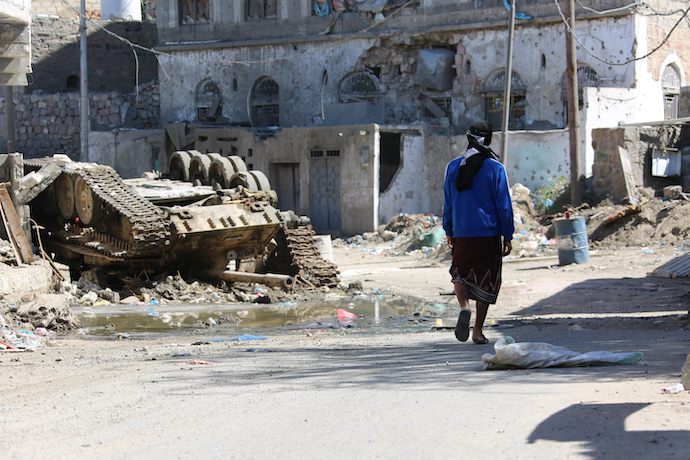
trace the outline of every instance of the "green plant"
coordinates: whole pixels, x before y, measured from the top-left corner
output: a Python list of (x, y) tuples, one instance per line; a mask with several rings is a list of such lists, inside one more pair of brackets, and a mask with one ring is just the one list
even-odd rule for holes
[[(534, 203), (536, 213), (541, 216), (558, 213), (562, 211), (564, 206), (571, 204), (571, 189), (569, 181), (564, 177), (558, 177), (552, 185), (537, 190), (531, 193)], [(594, 206), (601, 202), (601, 197), (592, 190), (582, 190), (582, 202)]]
[(537, 214), (542, 216), (560, 211), (563, 205), (568, 203), (570, 199), (570, 186), (566, 177), (558, 177), (550, 186), (544, 187), (536, 190), (532, 192), (532, 196)]

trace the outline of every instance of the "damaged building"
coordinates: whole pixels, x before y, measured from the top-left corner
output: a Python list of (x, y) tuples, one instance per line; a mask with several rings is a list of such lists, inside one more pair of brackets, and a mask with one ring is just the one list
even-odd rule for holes
[[(508, 11), (501, 0), (447, 2), (442, 0), (334, 2), (237, 0), (230, 2), (171, 0), (156, 5), (160, 58), (160, 121), (167, 126), (168, 151), (190, 149), (239, 156), (254, 167), (268, 172), (284, 201), (313, 217), (317, 229), (350, 232), (373, 230), (398, 212), (441, 212), (442, 203), (441, 185), (445, 164), (465, 149), (464, 131), (474, 119), (488, 119), (500, 130), (508, 44)], [(683, 14), (663, 15), (685, 2), (652, 2), (644, 6), (628, 0), (577, 2), (577, 19), (579, 106), (582, 146), (582, 175), (591, 176), (594, 159), (592, 129), (656, 120), (673, 119), (686, 115), (684, 84), (690, 57), (684, 45), (690, 31), (686, 23), (672, 30)], [(510, 144), (507, 168), (511, 180), (536, 189), (570, 173), (566, 105), (566, 59), (564, 15), (557, 1), (518, 2), (509, 115)]]
[[(445, 1), (366, 0), (362, 1), (252, 0), (172, 0), (146, 3), (145, 21), (156, 21), (156, 37), (151, 37), (146, 26), (89, 21), (89, 40), (99, 61), (89, 60), (89, 70), (94, 76), (91, 98), (89, 160), (115, 167), (123, 177), (134, 177), (153, 168), (166, 172), (173, 151), (194, 151), (240, 157), (250, 170), (263, 171), (279, 196), (279, 207), (311, 216), (317, 230), (350, 234), (374, 230), (399, 213), (442, 213), (442, 179), (446, 163), (466, 150), (465, 130), (475, 119), (488, 119), (500, 130), (506, 77), (509, 13), (503, 0)], [(641, 4), (628, 0), (577, 1), (576, 22), (582, 176), (597, 174), (592, 134), (595, 129), (681, 118), (689, 114), (685, 72), (690, 60), (685, 44), (690, 31), (683, 12), (688, 5), (680, 1), (654, 1)], [(518, 1), (510, 100), (507, 168), (511, 183), (522, 183), (534, 191), (570, 174), (565, 82), (566, 66), (565, 28), (562, 5), (551, 0)], [(22, 114), (17, 128), (19, 148), (28, 158), (61, 152), (79, 160), (77, 94), (68, 90), (73, 42), (60, 49), (65, 59), (40, 61), (35, 76), (45, 75), (26, 89), (15, 109)], [(133, 50), (104, 38), (98, 24), (119, 35), (140, 40), (139, 85), (129, 67), (109, 80), (104, 58), (117, 50), (123, 62), (135, 62)], [(153, 46), (158, 62), (157, 81), (151, 79), (152, 55), (142, 50)], [(33, 22), (58, 31), (59, 20), (42, 16)], [(87, 16), (100, 18), (99, 4), (88, 3)], [(501, 145), (501, 134), (496, 132), (494, 146)], [(55, 69), (40, 68), (46, 62), (55, 64)], [(40, 13), (50, 13), (48, 3)]]

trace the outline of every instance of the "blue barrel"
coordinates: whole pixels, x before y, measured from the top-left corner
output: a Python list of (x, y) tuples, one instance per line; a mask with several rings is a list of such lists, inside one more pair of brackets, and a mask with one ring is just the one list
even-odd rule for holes
[(589, 255), (588, 238), (586, 228), (585, 218), (580, 216), (567, 219), (558, 219), (554, 220), (559, 260), (559, 265), (566, 265), (574, 263), (584, 263), (589, 261)]

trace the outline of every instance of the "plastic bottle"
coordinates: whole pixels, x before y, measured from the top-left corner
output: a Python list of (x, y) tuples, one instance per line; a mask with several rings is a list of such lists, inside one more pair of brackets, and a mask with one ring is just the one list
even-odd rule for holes
[(690, 354), (689, 354), (686, 359), (686, 360), (685, 364), (681, 370), (681, 382), (686, 390), (690, 390)]

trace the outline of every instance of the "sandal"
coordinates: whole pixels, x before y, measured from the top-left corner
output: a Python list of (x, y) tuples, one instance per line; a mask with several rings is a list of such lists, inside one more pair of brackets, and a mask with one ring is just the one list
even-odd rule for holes
[(476, 339), (473, 338), (473, 342), (477, 345), (484, 345), (489, 343), (489, 341), (486, 337), (482, 336), (482, 338), (474, 340)]
[(470, 310), (461, 310), (455, 329), (455, 336), (459, 341), (464, 342), (468, 340), (469, 336), (469, 324), (470, 320), (471, 312)]

